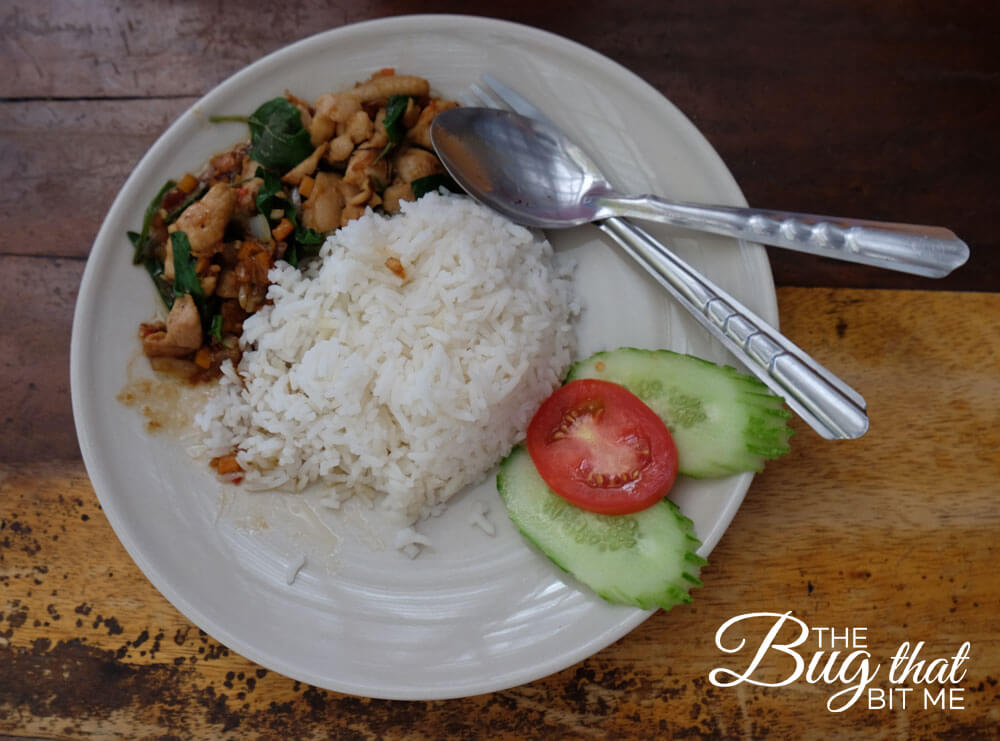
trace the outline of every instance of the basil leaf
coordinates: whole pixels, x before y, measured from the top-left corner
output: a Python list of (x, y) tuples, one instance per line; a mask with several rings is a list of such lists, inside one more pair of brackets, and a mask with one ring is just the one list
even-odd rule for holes
[(307, 246), (322, 245), (325, 241), (324, 235), (310, 228), (300, 225), (297, 215), (293, 207), (286, 210), (286, 215), (294, 226), (294, 238), (299, 244)]
[(173, 287), (163, 276), (163, 268), (161, 264), (155, 261), (148, 261), (145, 266), (150, 275), (157, 290), (167, 309), (172, 308), (175, 298)]
[(402, 139), (405, 132), (402, 119), (409, 102), (409, 96), (397, 95), (393, 95), (388, 98), (386, 109), (386, 113), (383, 124), (390, 144), (394, 145), (399, 143)]
[(210, 327), (210, 334), (216, 338), (220, 343), (222, 339), (222, 328), (223, 318), (221, 314), (216, 314), (212, 316)]
[(143, 262), (147, 257), (150, 250), (146, 249), (148, 239), (144, 239), (140, 233), (129, 230), (126, 234), (133, 247), (133, 264), (137, 265)]
[[(272, 173), (259, 166), (254, 175), (264, 181), (258, 191), (256, 202), (258, 213), (262, 214), (270, 220), (270, 212), (276, 208), (287, 210), (291, 205), (284, 196), (280, 179)], [(275, 205), (274, 200), (277, 195), (282, 202)]]
[(397, 145), (401, 142), (405, 131), (403, 123), (403, 116), (410, 100), (409, 96), (399, 95), (394, 95), (387, 98), (386, 113), (382, 123), (387, 135), (388, 142), (372, 163), (374, 165), (380, 161)]
[(321, 247), (325, 241), (325, 235), (300, 224), (294, 208), (290, 208), (286, 211), (286, 215), (293, 224), (294, 230), (284, 259), (296, 268), (300, 260), (318, 256)]
[(138, 239), (133, 238), (134, 231), (127, 234), (134, 247), (133, 264), (138, 265), (146, 259), (145, 252), (152, 248), (147, 243), (149, 231), (153, 218), (160, 207), (164, 196), (177, 185), (174, 180), (168, 180), (157, 193), (145, 210), (141, 231), (138, 235)]
[(303, 127), (299, 110), (286, 99), (279, 97), (264, 103), (248, 119), (251, 136), (251, 157), (268, 169), (283, 172), (290, 170), (313, 152), (310, 135)]
[(452, 192), (461, 193), (461, 189), (455, 181), (448, 175), (443, 173), (439, 173), (414, 180), (411, 184), (415, 199), (419, 199), (428, 192), (436, 192), (439, 188), (443, 187)]
[(171, 235), (174, 271), (175, 275), (174, 284), (174, 293), (176, 297), (186, 294), (190, 294), (196, 299), (203, 299), (201, 284), (195, 269), (195, 261), (190, 252), (190, 244), (186, 234), (182, 231), (175, 231)]
[(163, 266), (156, 258), (152, 250), (152, 242), (147, 238), (143, 243), (140, 233), (129, 231), (127, 236), (141, 258), (136, 264), (142, 264), (149, 274), (157, 290), (167, 309), (171, 308), (175, 298), (172, 285), (163, 278)]

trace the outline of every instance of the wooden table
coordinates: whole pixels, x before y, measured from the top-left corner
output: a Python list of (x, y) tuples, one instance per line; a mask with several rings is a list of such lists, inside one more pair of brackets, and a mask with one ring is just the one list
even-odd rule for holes
[[(936, 281), (771, 252), (784, 332), (866, 395), (873, 425), (862, 441), (829, 444), (798, 423), (792, 453), (758, 477), (706, 570), (695, 603), (654, 617), (598, 655), (547, 678), (496, 694), (451, 701), (399, 702), (362, 699), (306, 686), (251, 663), (195, 628), (148, 583), (114, 537), (87, 479), (73, 431), (68, 380), (69, 333), (77, 286), (97, 227), (126, 175), (165, 127), (200, 95), (251, 60), (313, 32), (363, 19), (427, 10), (425, 3), (371, 0), (342, 7), (308, 3), (81, 3), (37, 0), (0, 7), (0, 210), (4, 215), (0, 276), (0, 733), (5, 738), (314, 738), (447, 737), (750, 737), (995, 738), (1000, 726), (1000, 250), (996, 226), (996, 175), (1000, 167), (1000, 60), (994, 50), (1000, 10), (993, 2), (725, 2), (622, 0), (611, 18), (605, 3), (439, 3), (429, 10), (493, 15), (542, 27), (596, 48), (647, 79), (690, 116), (724, 158), (752, 204), (950, 226), (972, 245), (972, 261), (945, 280)], [(843, 713), (827, 711), (828, 697), (846, 684), (795, 680), (782, 687), (714, 686), (712, 669), (746, 667), (750, 654), (728, 657), (716, 646), (716, 629), (743, 612), (789, 612), (815, 630), (800, 650), (808, 661), (819, 648), (820, 628), (867, 630), (835, 645), (844, 654), (864, 646), (883, 668), (872, 687), (896, 690), (891, 710), (869, 694)], [(948, 707), (924, 706), (921, 684), (887, 682), (890, 659), (903, 642), (924, 641), (919, 659), (951, 658), (968, 641), (968, 658), (942, 686), (957, 688)], [(795, 667), (771, 650), (762, 673), (775, 682)]]

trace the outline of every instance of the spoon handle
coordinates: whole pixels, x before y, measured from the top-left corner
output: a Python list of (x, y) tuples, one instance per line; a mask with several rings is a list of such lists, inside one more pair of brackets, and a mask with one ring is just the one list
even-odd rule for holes
[(825, 439), (855, 439), (864, 435), (869, 425), (864, 398), (730, 295), (694, 270), (641, 228), (623, 219), (613, 217), (598, 223), (599, 227), (635, 259), (685, 307), (716, 338), (773, 391), (784, 398), (789, 407)]
[(969, 256), (969, 247), (952, 232), (944, 228), (831, 217), (747, 208), (716, 206), (670, 201), (652, 195), (632, 197), (600, 196), (595, 203), (600, 213), (654, 220), (685, 228), (714, 233), (830, 258), (870, 265), (933, 278), (943, 277), (966, 262)]

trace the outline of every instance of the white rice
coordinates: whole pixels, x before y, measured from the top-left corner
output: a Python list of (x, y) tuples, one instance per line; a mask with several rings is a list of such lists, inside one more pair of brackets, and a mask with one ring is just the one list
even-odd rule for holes
[[(300, 271), (282, 262), (271, 270), (270, 304), (246, 321), (241, 342), (245, 352), (237, 369), (227, 364), (217, 392), (197, 419), (210, 456), (237, 450), (246, 488), (300, 490), (318, 481), (337, 503), (358, 493), (373, 498), (405, 528), (431, 513), (462, 488), (481, 480), (523, 435), (531, 415), (562, 379), (572, 358), (574, 304), (568, 265), (554, 259), (550, 243), (463, 197), (431, 193), (389, 218), (370, 212), (330, 236), (317, 259)], [(386, 266), (388, 258), (398, 258), (406, 273), (402, 279)]]

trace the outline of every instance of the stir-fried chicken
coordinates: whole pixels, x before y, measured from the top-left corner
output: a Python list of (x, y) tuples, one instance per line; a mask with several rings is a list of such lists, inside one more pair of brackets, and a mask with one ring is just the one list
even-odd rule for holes
[(326, 235), (375, 207), (392, 213), (424, 191), (432, 189), (444, 170), (432, 151), (428, 127), (436, 114), (458, 104), (431, 97), (429, 83), (422, 78), (382, 70), (350, 89), (321, 95), (312, 103), (286, 92), (285, 97), (272, 102), (291, 129), (282, 133), (292, 139), (298, 126), (308, 145), (297, 144), (295, 157), (279, 168), (264, 153), (273, 154), (276, 143), (259, 141), (270, 133), (255, 133), (253, 117), (249, 118), (252, 140), (213, 157), (196, 177), (190, 174), (158, 195), (142, 234), (131, 234), (138, 264), (145, 264), (170, 310), (165, 322), (144, 323), (139, 329), (143, 348), (153, 367), (197, 381), (216, 377), (224, 360), (239, 361), (239, 340), (244, 320), (267, 303), (268, 273), (278, 259), (296, 262), (316, 254)]

